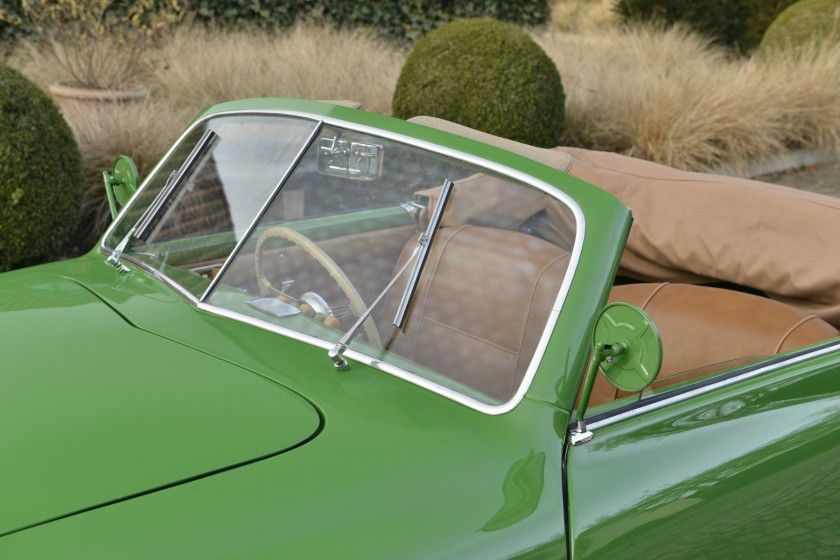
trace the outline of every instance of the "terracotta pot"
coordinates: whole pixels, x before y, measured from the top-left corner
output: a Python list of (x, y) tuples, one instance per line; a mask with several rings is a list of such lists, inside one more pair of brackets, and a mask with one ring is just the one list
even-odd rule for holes
[(114, 89), (96, 89), (74, 86), (63, 83), (54, 83), (49, 86), (49, 91), (63, 112), (74, 111), (84, 111), (99, 110), (115, 104), (122, 104), (135, 102), (145, 99), (148, 95), (148, 90), (141, 86), (136, 86), (128, 84)]

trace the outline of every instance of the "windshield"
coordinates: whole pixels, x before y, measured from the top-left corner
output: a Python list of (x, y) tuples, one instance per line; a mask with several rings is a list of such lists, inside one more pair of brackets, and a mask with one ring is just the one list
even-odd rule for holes
[[(113, 249), (133, 226), (137, 230), (124, 253), (166, 275), (206, 304), (280, 332), (294, 331), (300, 338), (336, 343), (369, 311), (346, 345), (386, 370), (406, 373), (483, 403), (497, 404), (509, 401), (524, 380), (567, 272), (576, 231), (574, 215), (563, 203), (544, 192), (462, 160), (384, 138), (304, 119), (274, 116), (231, 116), (211, 118), (185, 135), (105, 242)], [(444, 187), (452, 190), (436, 228), (428, 226)], [(413, 265), (429, 229), (435, 229), (421, 263)]]

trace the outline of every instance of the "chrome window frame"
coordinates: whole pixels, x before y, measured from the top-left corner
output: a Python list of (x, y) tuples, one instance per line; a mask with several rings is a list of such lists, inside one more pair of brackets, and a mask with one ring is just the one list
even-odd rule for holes
[[(649, 400), (641, 399), (633, 403), (608, 411), (593, 415), (587, 423), (587, 429), (595, 435), (597, 430), (653, 411), (661, 409), (716, 390), (725, 387), (774, 372), (786, 367), (798, 364), (808, 360), (840, 351), (840, 340), (833, 339), (806, 350), (794, 351), (791, 355), (773, 357), (755, 362), (709, 379), (701, 380), (683, 387), (652, 396)], [(569, 423), (569, 433), (576, 431), (576, 423)]]
[[(574, 214), (576, 225), (575, 240), (566, 272), (539, 341), (523, 378), (515, 394), (506, 402), (496, 405), (483, 402), (421, 376), (350, 348), (344, 353), (345, 357), (405, 380), (477, 411), (490, 415), (504, 414), (512, 410), (522, 401), (530, 387), (540, 365), (566, 299), (580, 260), (586, 229), (583, 211), (575, 200), (559, 189), (522, 172), (477, 156), (401, 134), (349, 121), (307, 112), (277, 109), (260, 110), (234, 110), (208, 114), (194, 121), (184, 132), (161, 159), (106, 231), (99, 246), (101, 253), (109, 254), (114, 250), (104, 245), (124, 213), (128, 211), (164, 162), (191, 131), (208, 120), (230, 116), (285, 116), (303, 118), (324, 125), (340, 127), (356, 132), (382, 138), (469, 163), (483, 169), (505, 176), (536, 189), (566, 205)], [(253, 317), (214, 306), (200, 300), (172, 279), (143, 262), (123, 253), (122, 259), (131, 262), (150, 273), (170, 287), (200, 310), (248, 324), (327, 350), (333, 347), (335, 343), (257, 319)]]

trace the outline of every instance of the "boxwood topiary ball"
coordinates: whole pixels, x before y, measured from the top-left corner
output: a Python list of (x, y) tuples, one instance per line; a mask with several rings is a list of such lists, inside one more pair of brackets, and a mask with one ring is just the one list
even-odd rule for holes
[(757, 53), (762, 56), (771, 55), (773, 51), (795, 49), (816, 41), (825, 41), (840, 42), (840, 0), (800, 0), (786, 9), (774, 20), (765, 33), (759, 46)]
[(550, 58), (528, 35), (512, 25), (489, 19), (468, 19), (450, 23), (430, 33), (418, 42), (406, 61), (397, 83), (392, 105), (394, 115), (403, 119), (421, 115), (438, 117), (502, 137), (541, 147), (553, 147), (559, 144), (563, 128), (565, 97), (559, 73)]
[(83, 185), (83, 178), (80, 152), (70, 129), (49, 97), (36, 86), (13, 69), (0, 65), (0, 271), (45, 260), (55, 256), (75, 226)]

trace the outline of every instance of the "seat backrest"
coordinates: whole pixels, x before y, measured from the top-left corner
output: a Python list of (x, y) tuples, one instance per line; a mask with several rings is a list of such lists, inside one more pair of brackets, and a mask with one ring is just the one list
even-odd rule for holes
[[(815, 315), (810, 315), (794, 308), (767, 298), (736, 291), (696, 285), (661, 283), (644, 283), (615, 286), (608, 300), (632, 303), (648, 313), (659, 330), (663, 346), (663, 365), (656, 382), (657, 386), (680, 382), (733, 367), (741, 363), (784, 352), (840, 335), (836, 329)], [(590, 404), (606, 402), (628, 395), (616, 389), (599, 374)]]
[[(543, 331), (568, 266), (570, 254), (552, 243), (516, 231), (471, 225), (445, 227), (439, 231), (429, 255), (404, 329), (384, 338), (385, 348), (502, 401), (508, 400), (516, 391), (526, 371)], [(380, 322), (380, 331), (386, 334), (395, 330), (390, 325), (405, 283), (394, 287), (386, 300)], [(396, 265), (400, 269), (414, 250), (416, 236), (406, 246)]]

